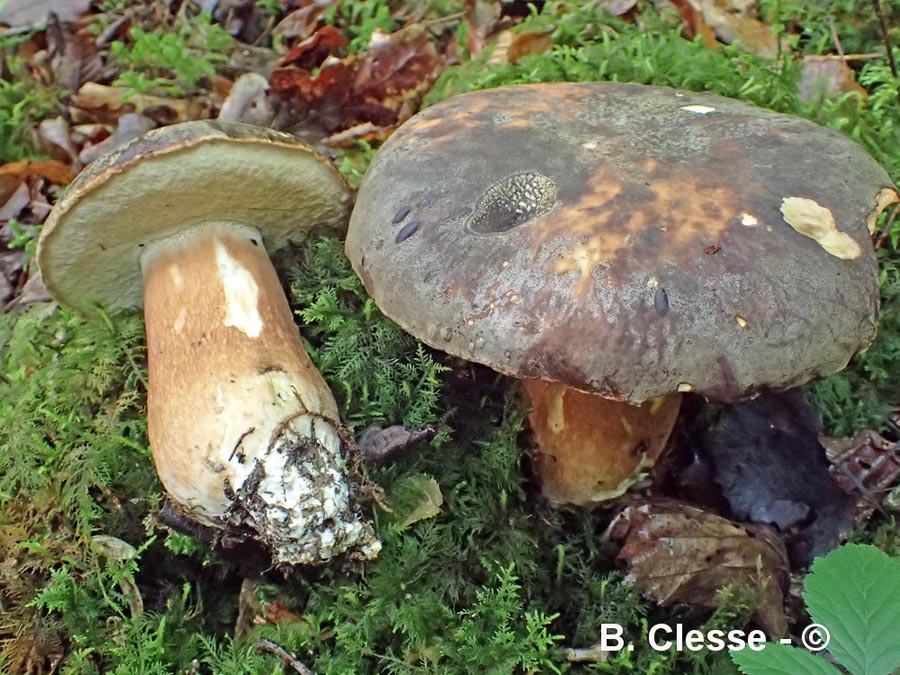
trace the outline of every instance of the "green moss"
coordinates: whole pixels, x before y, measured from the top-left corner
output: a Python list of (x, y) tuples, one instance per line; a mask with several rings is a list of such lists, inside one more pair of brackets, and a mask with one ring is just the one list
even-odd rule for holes
[(130, 28), (127, 41), (114, 41), (111, 45), (112, 55), (116, 63), (124, 69), (114, 84), (129, 88), (128, 96), (152, 92), (183, 97), (187, 92), (195, 90), (199, 83), (210, 84), (216, 73), (216, 67), (228, 63), (228, 58), (224, 52), (232, 46), (232, 37), (220, 26), (212, 22), (211, 17), (204, 13), (189, 20), (183, 11), (178, 13), (173, 27), (160, 27), (149, 33), (137, 26)]
[(0, 165), (26, 158), (38, 158), (40, 154), (35, 143), (35, 129), (41, 120), (60, 114), (61, 108), (59, 101), (63, 93), (59, 87), (45, 85), (34, 77), (26, 61), (16, 55), (17, 46), (31, 35), (22, 36), (0, 37)]
[[(138, 320), (87, 323), (65, 311), (38, 305), (19, 317), (5, 314), (0, 349), (0, 449), (0, 558), (10, 563), (0, 571), (3, 606), (14, 626), (27, 636), (27, 627), (38, 621), (37, 607), (57, 607), (68, 591), (74, 612), (65, 612), (48, 620), (41, 639), (54, 643), (75, 630), (90, 634), (103, 631), (102, 618), (112, 610), (99, 601), (92, 603), (74, 596), (91, 595), (90, 584), (108, 585), (91, 544), (91, 536), (98, 531), (140, 543), (145, 538), (140, 519), (147, 507), (148, 491), (157, 483), (147, 455), (140, 366), (142, 325)], [(4, 656), (14, 661), (23, 644), (15, 640), (4, 645)], [(43, 605), (37, 593), (40, 588), (49, 605)]]
[(868, 528), (859, 531), (850, 539), (853, 543), (874, 545), (893, 557), (900, 558), (900, 520), (894, 515), (880, 514)]
[[(662, 610), (642, 601), (616, 570), (614, 553), (600, 537), (609, 514), (557, 512), (542, 507), (531, 486), (520, 438), (525, 419), (510, 383), (485, 369), (453, 361), (418, 344), (380, 314), (353, 273), (337, 240), (313, 241), (297, 254), (290, 278), (293, 301), (312, 356), (335, 391), (346, 420), (359, 431), (371, 423), (438, 426), (439, 438), (370, 473), (399, 514), (423, 476), (434, 477), (444, 498), (438, 514), (410, 524), (377, 508), (373, 514), (385, 548), (363, 575), (334, 566), (263, 581), (261, 593), (282, 601), (303, 620), (256, 627), (248, 638), (232, 640), (241, 577), (216, 554), (189, 537), (152, 529), (161, 494), (147, 449), (144, 409), (143, 329), (137, 317), (88, 322), (44, 305), (21, 315), (0, 315), (0, 562), (0, 671), (21, 672), (32, 655), (64, 654), (58, 669), (64, 674), (185, 672), (196, 658), (200, 673), (253, 674), (290, 672), (275, 655), (256, 652), (256, 640), (264, 635), (293, 652), (319, 674), (596, 673), (733, 674), (731, 663), (713, 654), (655, 653), (645, 643), (649, 624), (680, 621), (691, 627), (744, 626), (751, 602), (741, 591), (729, 590), (728, 601), (712, 615), (677, 608)], [(485, 57), (447, 70), (428, 100), (504, 83), (561, 80), (619, 79), (714, 91), (815, 119), (853, 136), (900, 178), (896, 85), (880, 59), (864, 65), (860, 77), (872, 93), (865, 105), (849, 97), (807, 108), (796, 101), (797, 65), (791, 61), (772, 64), (730, 47), (715, 51), (681, 38), (679, 26), (642, 3), (641, 25), (606, 16), (588, 3), (546, 3), (555, 13), (529, 19), (525, 29), (554, 24), (555, 47), (549, 54), (529, 56), (517, 64), (487, 67)], [(817, 386), (816, 395), (830, 427), (849, 430), (875, 423), (897, 399), (900, 269), (895, 247), (881, 251), (883, 307), (879, 340), (841, 375)], [(602, 623), (620, 623), (637, 648), (596, 664), (569, 665), (561, 647), (588, 647), (596, 641)], [(784, 1), (764, 3), (764, 12), (780, 7), (782, 21), (803, 21), (802, 47), (824, 50), (824, 13)], [(98, 544), (98, 535), (115, 537), (137, 548), (132, 558), (110, 560)], [(373, 152), (363, 147), (340, 165), (358, 180)], [(840, 25), (841, 35), (867, 49), (872, 39), (867, 18), (855, 33)], [(873, 536), (894, 547), (897, 529), (886, 525)], [(374, 6), (366, 9), (375, 26), (384, 18)], [(368, 26), (352, 34), (364, 41)]]
[(863, 428), (883, 429), (890, 412), (900, 404), (900, 288), (900, 257), (896, 250), (880, 249), (878, 255), (881, 267), (879, 279), (881, 294), (881, 311), (879, 321), (879, 334), (872, 346), (855, 357), (847, 369), (812, 386), (812, 400), (822, 415), (827, 430), (834, 435), (851, 436)]
[[(87, 536), (108, 513), (99, 502), (108, 496), (135, 493), (135, 486), (146, 486), (153, 475), (149, 467), (143, 407), (142, 322), (135, 319), (88, 323), (66, 311), (40, 304), (17, 318), (13, 315), (2, 316), (7, 332), (0, 348), (2, 363), (0, 386), (0, 418), (7, 422), (0, 429), (0, 505), (11, 506), (23, 495), (53, 491), (56, 497), (47, 507), (58, 510), (81, 536)], [(111, 495), (98, 494), (103, 490), (113, 491)]]
[(306, 327), (305, 334), (315, 344), (307, 343), (312, 357), (337, 396), (344, 418), (355, 425), (404, 423), (411, 426), (431, 426), (439, 422), (438, 395), (442, 383), (440, 377), (446, 368), (438, 364), (427, 350), (392, 322), (386, 320), (366, 293), (344, 254), (342, 241), (326, 238), (311, 244), (299, 256), (304, 262), (293, 270), (292, 291), (298, 315)]
[[(834, 53), (836, 35), (845, 54), (861, 54), (883, 51), (883, 47), (879, 22), (870, 2), (862, 3), (858, 0), (759, 0), (759, 12), (762, 20), (785, 34), (792, 32), (798, 33), (794, 43), (807, 54), (825, 54)], [(893, 44), (897, 46), (900, 36), (900, 4), (894, 0), (878, 1), (889, 26)]]
[(549, 5), (550, 11), (527, 20), (521, 30), (540, 30), (553, 27), (553, 49), (547, 53), (526, 56), (515, 64), (487, 67), (488, 54), (445, 71), (424, 101), (426, 105), (460, 93), (504, 85), (560, 81), (625, 81), (711, 92), (743, 99), (781, 111), (794, 111), (799, 107), (794, 97), (799, 76), (798, 67), (787, 58), (781, 63), (774, 63), (732, 47), (710, 50), (699, 41), (689, 42), (682, 38), (680, 22), (649, 10), (643, 15), (640, 27), (623, 19), (612, 17), (591, 5), (566, 1)]

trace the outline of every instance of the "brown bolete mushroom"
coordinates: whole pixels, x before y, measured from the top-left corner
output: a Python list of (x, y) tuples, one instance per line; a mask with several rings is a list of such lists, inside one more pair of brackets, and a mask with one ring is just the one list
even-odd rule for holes
[(360, 517), (346, 473), (339, 432), (339, 413), (333, 395), (305, 351), (282, 287), (267, 253), (304, 238), (313, 230), (343, 231), (352, 199), (346, 183), (326, 159), (289, 135), (247, 125), (212, 122), (192, 122), (156, 129), (91, 164), (71, 185), (44, 225), (37, 256), (45, 283), (59, 303), (87, 314), (98, 304), (110, 312), (144, 307), (148, 355), (148, 430), (153, 457), (162, 482), (178, 510), (194, 522), (232, 534), (248, 533), (271, 551), (274, 563), (318, 563), (344, 552), (363, 558), (375, 556), (380, 546), (369, 524)]
[(388, 317), (429, 345), (521, 379), (531, 405), (530, 421), (539, 449), (536, 462), (544, 494), (553, 502), (590, 504), (621, 494), (661, 454), (679, 409), (679, 392), (694, 392), (713, 401), (729, 402), (791, 387), (839, 370), (874, 337), (878, 299), (877, 270), (869, 235), (879, 211), (898, 198), (885, 171), (847, 137), (807, 121), (713, 95), (619, 82), (512, 86), (462, 95), (435, 105), (406, 122), (379, 150), (360, 188), (347, 237), (346, 251), (371, 296)]

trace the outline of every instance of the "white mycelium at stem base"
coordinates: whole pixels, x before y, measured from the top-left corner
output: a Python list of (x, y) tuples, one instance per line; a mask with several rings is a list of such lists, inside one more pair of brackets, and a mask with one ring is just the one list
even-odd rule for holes
[(150, 244), (142, 257), (149, 374), (148, 419), (150, 442), (159, 476), (177, 506), (197, 521), (219, 527), (250, 525), (272, 548), (276, 563), (317, 563), (355, 547), (364, 558), (373, 557), (380, 547), (369, 525), (359, 517), (351, 500), (337, 427), (339, 416), (333, 395), (305, 352), (278, 278), (255, 228), (227, 223), (210, 223)]

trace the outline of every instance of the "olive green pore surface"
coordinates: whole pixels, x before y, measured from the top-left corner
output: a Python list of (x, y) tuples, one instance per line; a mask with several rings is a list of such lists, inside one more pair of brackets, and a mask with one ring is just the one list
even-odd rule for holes
[(143, 306), (140, 254), (149, 243), (208, 222), (232, 222), (257, 228), (270, 254), (290, 242), (301, 242), (312, 230), (342, 234), (353, 202), (348, 185), (327, 159), (290, 135), (244, 124), (198, 121), (156, 129), (89, 165), (70, 186), (44, 225), (37, 257), (46, 286), (59, 302), (86, 313), (97, 302), (112, 311)]
[[(515, 376), (548, 379), (635, 403), (678, 389), (693, 390), (715, 401), (733, 401), (766, 388), (787, 388), (839, 370), (874, 337), (878, 297), (876, 264), (866, 224), (881, 190), (892, 185), (887, 175), (862, 149), (842, 135), (809, 122), (713, 95), (615, 82), (504, 87), (455, 97), (422, 112), (399, 129), (376, 155), (361, 186), (347, 238), (347, 255), (382, 311), (414, 335), (437, 348)], [(840, 258), (789, 225), (781, 214), (783, 204), (811, 204), (817, 214), (830, 212), (836, 226), (859, 246), (856, 258)]]

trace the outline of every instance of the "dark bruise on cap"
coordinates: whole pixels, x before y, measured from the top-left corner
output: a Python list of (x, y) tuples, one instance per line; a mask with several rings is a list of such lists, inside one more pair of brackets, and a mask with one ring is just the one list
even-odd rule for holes
[(713, 95), (632, 84), (586, 83), (512, 86), (454, 97), (424, 111), (403, 125), (377, 153), (361, 186), (347, 239), (347, 253), (370, 294), (388, 317), (431, 346), (514, 376), (550, 380), (634, 403), (676, 391), (694, 391), (716, 401), (732, 401), (766, 388), (788, 388), (837, 371), (873, 339), (878, 298), (877, 267), (867, 225), (896, 195), (887, 174), (859, 147), (841, 134), (804, 120)]

